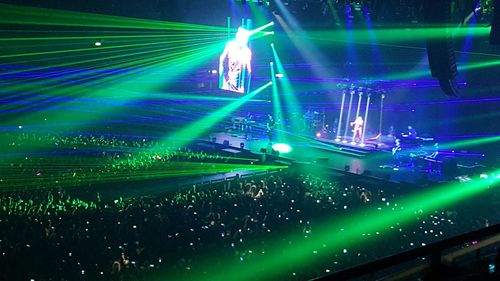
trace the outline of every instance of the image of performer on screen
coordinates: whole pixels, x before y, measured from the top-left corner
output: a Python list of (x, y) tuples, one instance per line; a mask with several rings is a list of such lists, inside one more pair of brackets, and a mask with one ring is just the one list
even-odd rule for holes
[(353, 126), (353, 134), (352, 143), (358, 142), (361, 140), (364, 122), (363, 118), (360, 116), (358, 116), (355, 120), (355, 121), (350, 123), (351, 126)]
[(219, 63), (220, 83), (220, 88), (226, 90), (242, 93), (245, 93), (245, 78), (247, 71), (249, 76), (251, 72), (251, 61), (252, 53), (247, 44), (251, 33), (243, 27), (239, 27), (235, 39), (228, 42), (225, 47), (223, 52), (220, 57)]

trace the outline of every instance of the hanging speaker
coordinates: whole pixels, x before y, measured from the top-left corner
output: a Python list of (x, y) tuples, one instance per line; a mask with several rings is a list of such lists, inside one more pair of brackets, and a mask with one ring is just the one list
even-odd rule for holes
[(491, 44), (497, 45), (500, 44), (500, 0), (495, 0), (494, 3), (494, 10), (493, 19), (491, 27), (490, 35), (489, 39)]
[[(457, 96), (459, 95), (454, 78), (458, 75), (456, 62), (455, 51), (452, 38), (448, 28), (441, 28), (433, 31), (433, 36), (426, 39), (429, 64), (432, 76), (439, 80), (440, 86), (445, 94), (451, 96)], [(423, 0), (424, 17), (426, 22), (432, 24), (444, 27), (449, 24), (451, 13), (451, 0)]]

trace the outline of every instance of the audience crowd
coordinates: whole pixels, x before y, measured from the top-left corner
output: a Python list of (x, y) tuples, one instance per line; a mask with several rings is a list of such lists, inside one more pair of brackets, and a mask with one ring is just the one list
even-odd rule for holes
[[(368, 224), (374, 213), (405, 208), (397, 203), (408, 195), (406, 191), (397, 187), (371, 183), (356, 183), (324, 176), (305, 175), (291, 169), (224, 180), (220, 182), (191, 186), (160, 194), (129, 198), (103, 198), (96, 187), (71, 189), (56, 187), (25, 191), (5, 191), (0, 193), (0, 280), (152, 280), (151, 276), (162, 275), (167, 281), (169, 276), (202, 276), (207, 266), (228, 269), (235, 264), (241, 266), (266, 257), (272, 251), (276, 251), (276, 243), (301, 245), (322, 235), (323, 223), (343, 222), (342, 218), (352, 216), (358, 224)], [(488, 194), (469, 201), (435, 210), (416, 210), (409, 222), (396, 217), (390, 227), (365, 232), (345, 242), (341, 248), (325, 245), (313, 251), (326, 258), (309, 266), (290, 263), (280, 270), (287, 272), (283, 280), (302, 280), (329, 273), (386, 256), (498, 222), (500, 210), (495, 207), (499, 197), (497, 189)], [(51, 139), (55, 145), (70, 146), (83, 143), (90, 143), (96, 146), (130, 145), (117, 140), (110, 142), (99, 138), (79, 136), (76, 143), (64, 138)], [(143, 158), (154, 160), (176, 157), (199, 157), (191, 150), (178, 150), (172, 154), (155, 154)], [(138, 141), (134, 147), (148, 146), (147, 142)], [(344, 225), (338, 224), (335, 229), (344, 231)]]
[(170, 142), (168, 146), (158, 139), (144, 138), (132, 138), (85, 134), (68, 135), (51, 133), (22, 133), (7, 133), (4, 138), (0, 138), (0, 145), (4, 153), (0, 159), (0, 182), (3, 188), (30, 189), (44, 187), (57, 187), (80, 186), (108, 182), (112, 179), (139, 176), (144, 179), (148, 179), (154, 176), (155, 171), (178, 170), (180, 162), (192, 162), (201, 163), (205, 162), (216, 163), (226, 162), (232, 156), (219, 153), (207, 153), (195, 147), (177, 147)]

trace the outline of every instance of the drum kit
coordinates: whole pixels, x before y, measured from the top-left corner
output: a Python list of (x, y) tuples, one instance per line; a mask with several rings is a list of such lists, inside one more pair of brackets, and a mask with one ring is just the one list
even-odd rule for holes
[(232, 125), (232, 130), (234, 131), (238, 131), (245, 132), (250, 131), (253, 126), (255, 126), (255, 120), (253, 120), (253, 116), (245, 116), (247, 117), (239, 116), (234, 116), (236, 117), (232, 117), (231, 121)]
[(329, 126), (326, 122), (326, 113), (324, 109), (322, 112), (308, 109), (303, 117), (304, 122), (303, 127), (304, 133), (324, 137), (326, 137), (333, 133), (332, 128), (336, 126)]

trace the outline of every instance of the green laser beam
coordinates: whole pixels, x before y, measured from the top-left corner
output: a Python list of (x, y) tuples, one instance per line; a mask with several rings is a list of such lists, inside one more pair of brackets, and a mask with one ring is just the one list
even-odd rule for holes
[(9, 24), (38, 25), (63, 26), (93, 27), (104, 28), (150, 29), (171, 30), (207, 30), (224, 32), (225, 28), (203, 25), (182, 23), (163, 21), (142, 19), (80, 12), (41, 8), (28, 6), (23, 6), (4, 4), (0, 3), (0, 23)]
[(184, 280), (274, 280), (278, 278), (286, 278), (289, 265), (293, 265), (295, 271), (306, 268), (312, 264), (327, 260), (333, 251), (340, 254), (346, 243), (353, 241), (358, 245), (367, 242), (367, 238), (362, 234), (378, 232), (390, 232), (390, 227), (399, 223), (400, 227), (414, 221), (418, 214), (425, 214), (461, 201), (487, 191), (491, 184), (488, 180), (476, 179), (466, 183), (452, 183), (437, 187), (431, 190), (421, 191), (405, 199), (398, 200), (393, 206), (368, 213), (364, 211), (355, 212), (340, 218), (338, 216), (326, 219), (318, 226), (314, 227), (314, 236), (309, 239), (304, 239), (299, 235), (293, 234), (286, 239), (281, 238), (277, 241), (267, 243), (272, 244), (267, 251), (256, 259), (248, 260), (243, 264), (234, 265), (231, 261), (224, 262), (225, 268), (224, 272), (209, 269), (214, 265), (208, 260), (199, 269), (193, 266), (194, 272)]
[(234, 111), (241, 106), (253, 98), (272, 84), (272, 82), (268, 82), (268, 83), (249, 93), (239, 99), (208, 115), (180, 130), (167, 137), (167, 141), (175, 143), (175, 147), (179, 147), (184, 146), (204, 133), (216, 124), (221, 120), (225, 118)]

